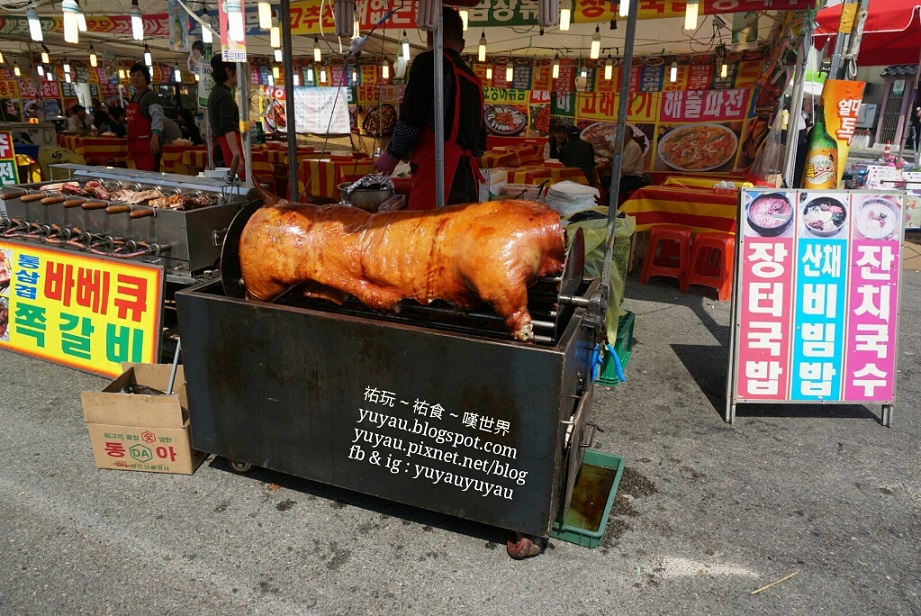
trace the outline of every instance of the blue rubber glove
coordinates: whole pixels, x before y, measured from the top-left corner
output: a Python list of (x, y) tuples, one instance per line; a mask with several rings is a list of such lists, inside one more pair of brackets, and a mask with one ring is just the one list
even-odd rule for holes
[(388, 175), (392, 174), (399, 161), (384, 150), (374, 164), (374, 168), (380, 172)]

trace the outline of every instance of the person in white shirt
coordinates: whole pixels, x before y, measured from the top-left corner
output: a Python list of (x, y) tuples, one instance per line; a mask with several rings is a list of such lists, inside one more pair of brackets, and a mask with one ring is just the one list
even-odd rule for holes
[(621, 179), (619, 193), (631, 193), (637, 189), (649, 184), (649, 179), (645, 172), (645, 160), (642, 148), (636, 141), (632, 131), (628, 127), (624, 135), (624, 144), (621, 162)]
[(93, 122), (91, 117), (87, 114), (84, 106), (77, 104), (72, 109), (72, 114), (68, 120), (68, 131), (82, 136), (87, 135), (93, 130)]

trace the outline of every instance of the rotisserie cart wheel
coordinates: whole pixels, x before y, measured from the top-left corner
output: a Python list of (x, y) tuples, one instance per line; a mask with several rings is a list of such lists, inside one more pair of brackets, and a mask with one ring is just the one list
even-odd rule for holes
[(228, 459), (227, 461), (230, 468), (233, 472), (241, 474), (245, 474), (251, 472), (255, 468), (253, 464), (246, 462), (236, 460), (232, 460)]
[(520, 560), (539, 555), (542, 549), (540, 543), (535, 541), (529, 536), (515, 531), (511, 531), (507, 540), (507, 551), (510, 557), (516, 560)]
[(255, 211), (262, 207), (263, 202), (259, 200), (248, 203), (241, 208), (232, 221), (224, 238), (220, 260), (222, 285), (226, 297), (243, 298), (247, 295), (243, 281), (239, 258), (239, 241), (245, 226)]

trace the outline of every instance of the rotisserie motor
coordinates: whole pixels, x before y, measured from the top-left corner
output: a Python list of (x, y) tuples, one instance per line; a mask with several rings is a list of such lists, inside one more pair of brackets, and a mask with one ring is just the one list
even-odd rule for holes
[(481, 302), (489, 304), (503, 319), (516, 340), (532, 339), (531, 319), (527, 306), (527, 288), (539, 277), (561, 272), (566, 242), (558, 213), (535, 202), (507, 201), (449, 206), (435, 210), (368, 213), (352, 206), (293, 204), (263, 192), (267, 204), (255, 212), (241, 235), (239, 253), (242, 275), (249, 299), (271, 301), (294, 286), (302, 287), (304, 295), (342, 303), (349, 293), (371, 309), (395, 312), (401, 299), (412, 299), (424, 305), (442, 299), (462, 310), (469, 310)]

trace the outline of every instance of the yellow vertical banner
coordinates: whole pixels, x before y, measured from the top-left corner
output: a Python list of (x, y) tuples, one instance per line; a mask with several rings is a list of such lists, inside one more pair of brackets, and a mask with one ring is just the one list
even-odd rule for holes
[(836, 167), (837, 186), (840, 187), (851, 142), (856, 130), (859, 110), (866, 84), (862, 82), (839, 80), (826, 80), (824, 87), (822, 97), (824, 105), (825, 123), (827, 132), (837, 143), (837, 151), (838, 155)]

